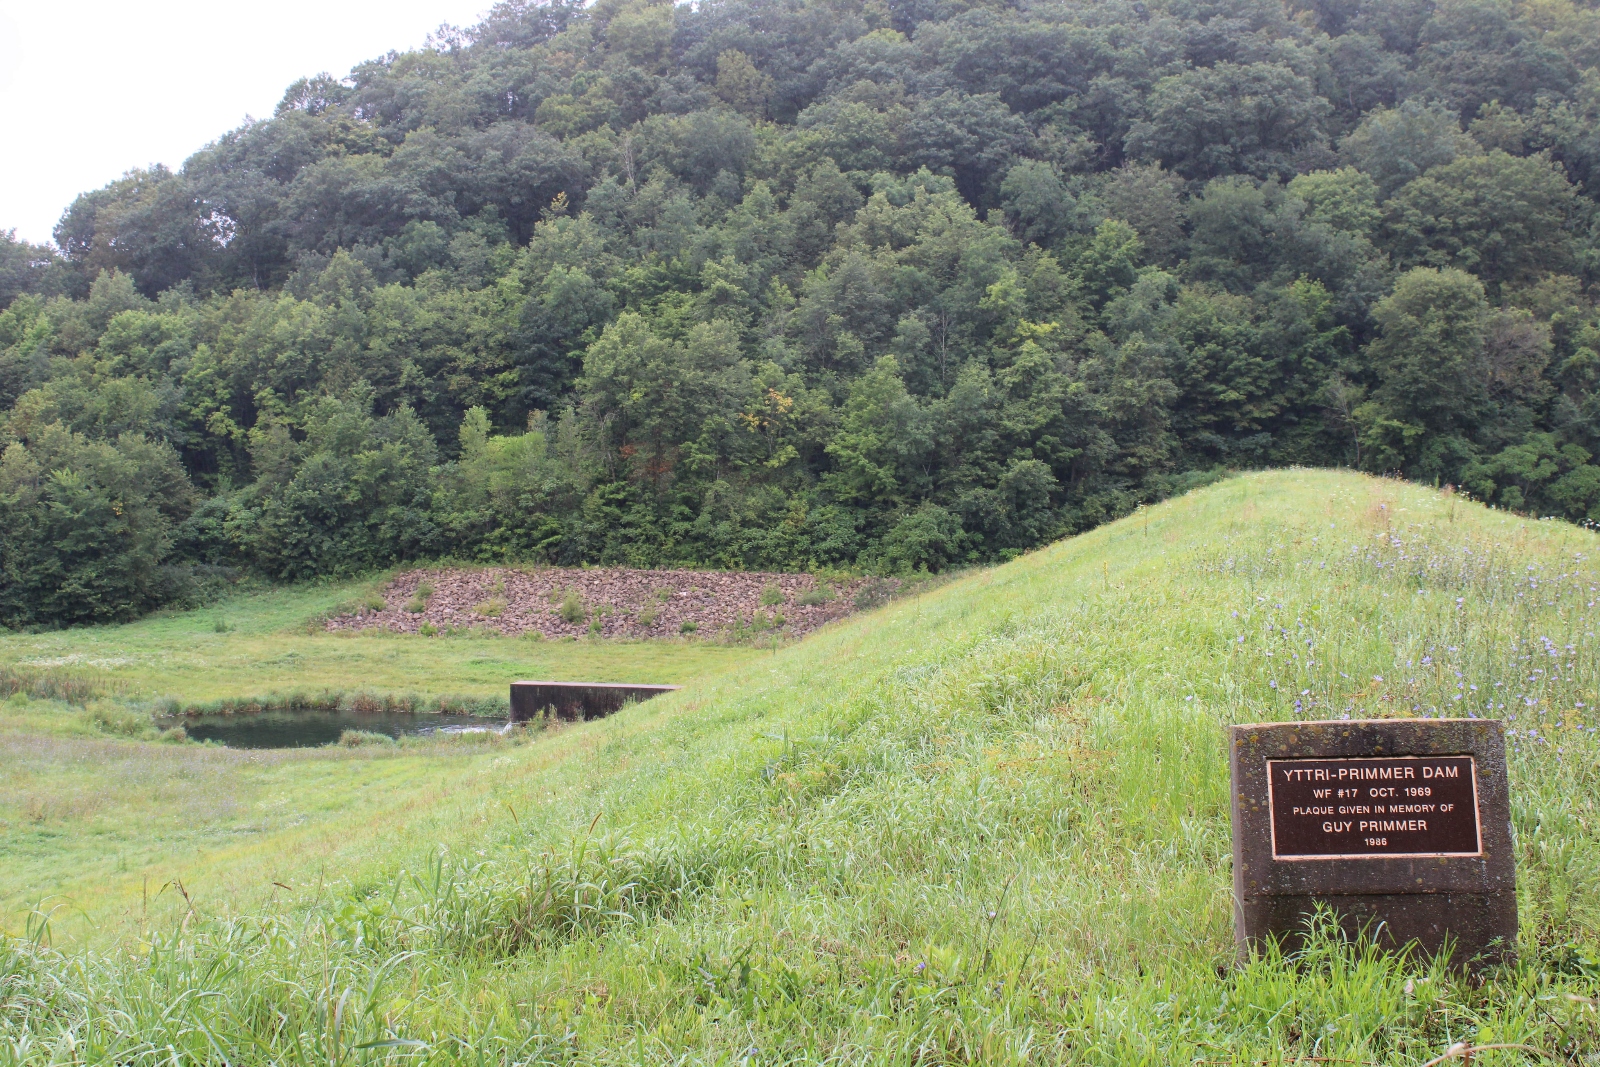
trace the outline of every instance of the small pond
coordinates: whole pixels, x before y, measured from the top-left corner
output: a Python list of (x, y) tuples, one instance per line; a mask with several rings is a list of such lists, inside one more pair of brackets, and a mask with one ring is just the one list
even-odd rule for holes
[(392, 712), (351, 712), (304, 709), (286, 709), (249, 713), (188, 716), (172, 722), (182, 726), (191, 740), (217, 742), (232, 748), (248, 749), (314, 747), (336, 743), (345, 729), (383, 734), (396, 739), (408, 735), (500, 731), (506, 727), (506, 720), (458, 715)]

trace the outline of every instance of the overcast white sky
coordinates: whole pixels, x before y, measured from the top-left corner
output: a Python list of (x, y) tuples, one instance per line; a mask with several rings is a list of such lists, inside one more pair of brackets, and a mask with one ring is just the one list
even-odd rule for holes
[(470, 26), (492, 5), (490, 0), (147, 0), (0, 0), (0, 230), (16, 227), (18, 238), (46, 242), (63, 211), (78, 193), (101, 186), (131, 168), (160, 162), (176, 168), (193, 152), (250, 116), (269, 117), (287, 85), (297, 78), (327, 70), (341, 77), (360, 61), (420, 45), (442, 23)]

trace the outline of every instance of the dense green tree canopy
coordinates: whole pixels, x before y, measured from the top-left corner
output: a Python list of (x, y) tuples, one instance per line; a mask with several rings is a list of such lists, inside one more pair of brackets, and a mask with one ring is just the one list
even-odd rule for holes
[(424, 557), (779, 567), (933, 568), (1003, 558), (1236, 466), (1336, 462), (1456, 484), (1496, 505), (1600, 521), (1600, 311), (1591, 286), (1600, 263), (1600, 16), (1586, 0), (1152, 0), (713, 0), (699, 4), (504, 0), (478, 25), (412, 51), (294, 82), (273, 116), (225, 133), (176, 169), (136, 170), (73, 201), (48, 248), (0, 234), (0, 625), (39, 625), (126, 617), (240, 571), (298, 580)]

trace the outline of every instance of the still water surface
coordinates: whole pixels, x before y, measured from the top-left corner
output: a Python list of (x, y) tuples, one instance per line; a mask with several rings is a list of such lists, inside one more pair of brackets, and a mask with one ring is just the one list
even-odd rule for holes
[(179, 721), (191, 740), (217, 742), (232, 748), (284, 748), (321, 746), (337, 742), (344, 729), (384, 734), (392, 738), (439, 733), (498, 731), (505, 726), (505, 720), (467, 716), (420, 713), (379, 712), (374, 713), (288, 709), (229, 715), (219, 714), (186, 717)]

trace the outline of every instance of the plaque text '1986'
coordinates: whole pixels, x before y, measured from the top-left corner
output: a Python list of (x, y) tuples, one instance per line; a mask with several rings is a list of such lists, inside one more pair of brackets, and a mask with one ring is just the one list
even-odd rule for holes
[(1474, 759), (1470, 756), (1403, 757), (1267, 760), (1273, 854), (1276, 859), (1305, 859), (1460, 856), (1481, 854)]

